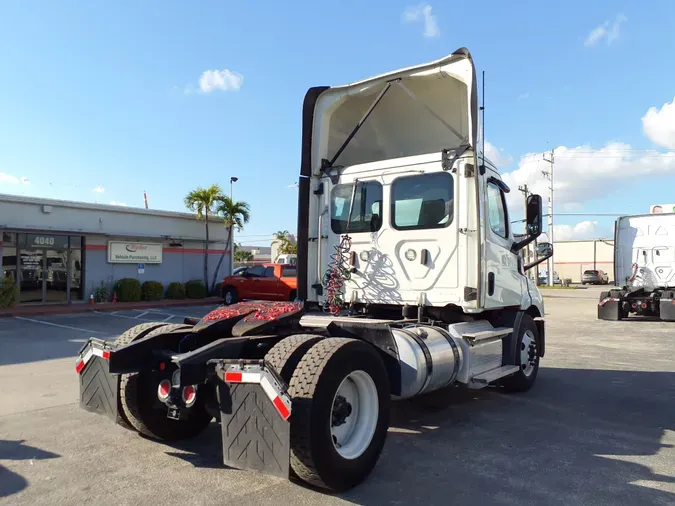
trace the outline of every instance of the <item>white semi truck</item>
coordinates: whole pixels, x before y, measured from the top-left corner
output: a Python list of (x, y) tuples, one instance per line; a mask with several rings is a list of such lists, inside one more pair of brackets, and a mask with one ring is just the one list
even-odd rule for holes
[(601, 293), (598, 305), (598, 319), (617, 321), (625, 319), (632, 314), (639, 316), (657, 317), (664, 321), (675, 321), (675, 213), (621, 216), (615, 221), (614, 254), (614, 271), (616, 288)]
[(161, 441), (194, 437), (215, 419), (221, 424), (224, 464), (297, 479), (335, 492), (359, 485), (377, 464), (388, 432), (390, 403), (452, 386), (474, 389), (491, 387), (510, 392), (524, 392), (534, 384), (545, 349), (544, 301), (525, 271), (552, 256), (551, 245), (538, 248), (544, 255), (526, 266), (521, 251), (542, 233), (542, 198), (536, 194), (528, 197), (526, 213), (527, 234), (519, 235), (512, 227), (506, 196), (510, 191), (494, 165), (480, 154), (476, 73), (469, 51), (461, 49), (440, 60), (374, 77), (347, 86), (310, 88), (304, 100), (298, 211), (298, 300), (291, 302), (242, 301), (177, 325), (158, 322), (135, 326), (111, 343), (92, 338), (81, 350), (76, 365), (83, 409), (106, 415), (123, 427)]

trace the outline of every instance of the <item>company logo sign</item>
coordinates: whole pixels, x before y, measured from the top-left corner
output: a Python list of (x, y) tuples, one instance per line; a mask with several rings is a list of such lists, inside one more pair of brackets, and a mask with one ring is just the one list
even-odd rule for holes
[(163, 247), (161, 243), (144, 243), (117, 241), (108, 241), (108, 263), (115, 263), (142, 264), (161, 264), (163, 256)]
[(675, 213), (675, 204), (657, 204), (659, 205), (654, 205), (650, 206), (650, 214), (656, 214)]

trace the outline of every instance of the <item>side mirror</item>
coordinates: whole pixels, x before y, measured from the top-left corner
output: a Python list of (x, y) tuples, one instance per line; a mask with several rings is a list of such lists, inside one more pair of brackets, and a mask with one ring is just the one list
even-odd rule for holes
[(528, 233), (531, 236), (537, 237), (541, 235), (542, 229), (542, 220), (543, 216), (542, 212), (542, 200), (541, 196), (532, 194), (527, 197), (526, 221)]
[(520, 250), (529, 244), (542, 234), (542, 222), (543, 218), (542, 209), (542, 199), (540, 195), (533, 194), (528, 196), (526, 208), (526, 223), (528, 234), (524, 239), (513, 243), (511, 250), (515, 252)]
[(537, 257), (535, 261), (531, 263), (524, 266), (524, 272), (542, 263), (548, 259), (553, 256), (553, 245), (550, 243), (539, 243), (536, 248), (536, 255)]

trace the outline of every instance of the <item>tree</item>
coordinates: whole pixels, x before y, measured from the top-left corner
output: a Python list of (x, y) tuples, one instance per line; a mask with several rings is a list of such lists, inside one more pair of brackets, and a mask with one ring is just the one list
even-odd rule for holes
[(197, 214), (197, 219), (205, 221), (205, 227), (204, 268), (204, 285), (208, 287), (208, 258), (209, 236), (209, 217), (213, 215), (216, 208), (224, 197), (221, 187), (217, 184), (213, 184), (207, 188), (200, 187), (188, 193), (184, 200), (184, 203), (186, 207)]
[(234, 258), (235, 262), (248, 262), (253, 260), (254, 256), (252, 252), (247, 250), (242, 249), (241, 244), (235, 244), (234, 249)]
[(290, 233), (286, 230), (282, 230), (284, 231), (279, 231), (274, 234), (275, 241), (280, 243), (278, 250), (279, 254), (297, 254), (297, 245), (292, 242), (290, 238)]
[(216, 214), (223, 219), (226, 228), (228, 232), (226, 247), (221, 256), (215, 270), (211, 286), (211, 293), (214, 293), (218, 273), (225, 256), (227, 248), (231, 241), (234, 227), (240, 232), (243, 228), (244, 224), (248, 223), (250, 219), (250, 208), (249, 204), (243, 201), (234, 202), (229, 196), (222, 196), (219, 200), (216, 206)]

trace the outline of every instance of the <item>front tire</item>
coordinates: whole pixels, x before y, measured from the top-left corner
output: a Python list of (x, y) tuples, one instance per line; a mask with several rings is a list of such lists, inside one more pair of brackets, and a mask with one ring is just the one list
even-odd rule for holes
[(539, 338), (536, 324), (531, 316), (525, 314), (522, 319), (518, 328), (518, 335), (516, 343), (516, 364), (521, 368), (516, 373), (503, 379), (501, 383), (504, 389), (509, 392), (524, 392), (530, 389), (534, 383), (538, 374), (540, 360), (538, 348), (538, 342)]
[(304, 355), (294, 372), (290, 381), (289, 393), (293, 399), (293, 411), (291, 415), (291, 467), (296, 476), (309, 484), (337, 492), (345, 491), (361, 483), (374, 469), (384, 446), (389, 425), (390, 387), (386, 369), (381, 358), (371, 345), (358, 340), (343, 338), (328, 338), (318, 342)]
[(238, 300), (238, 296), (237, 291), (234, 287), (228, 287), (230, 286), (222, 288), (222, 296), (224, 304), (227, 305), (235, 304)]

